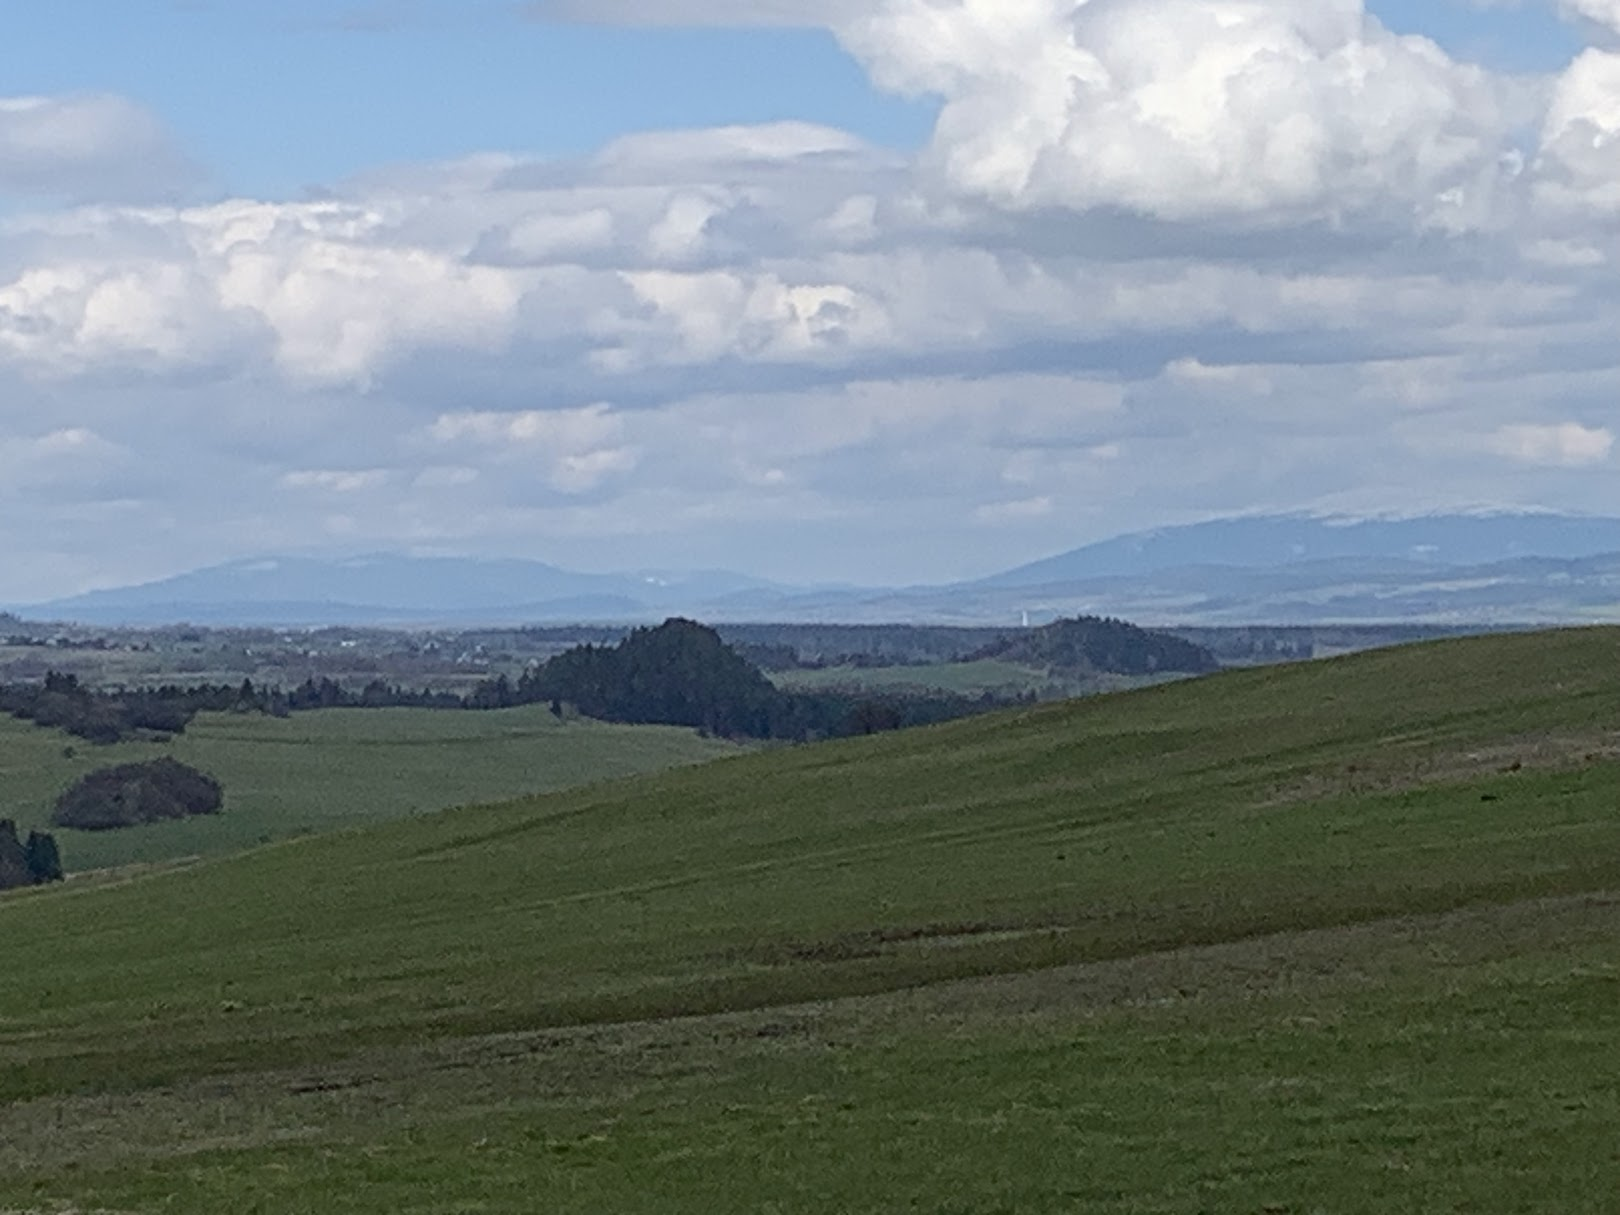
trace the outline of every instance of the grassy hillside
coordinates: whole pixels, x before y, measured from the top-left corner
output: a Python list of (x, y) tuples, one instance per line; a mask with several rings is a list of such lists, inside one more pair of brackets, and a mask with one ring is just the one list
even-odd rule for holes
[(255, 715), (203, 714), (172, 744), (125, 744), (104, 748), (8, 718), (0, 718), (0, 817), (13, 817), (26, 828), (46, 826), (56, 795), (83, 774), (106, 765), (168, 754), (217, 776), (226, 788), (225, 814), (102, 834), (58, 832), (69, 871), (237, 851), (272, 840), (395, 819), (425, 811), (564, 788), (734, 754), (731, 744), (698, 738), (691, 730), (613, 726), (587, 721), (560, 722), (541, 706), (489, 712), (455, 712), (409, 709), (325, 710), (276, 719)]
[(902, 734), (754, 755), (590, 789), (291, 843), (114, 887), (19, 893), (0, 902), (9, 966), (0, 1006), (0, 1208), (195, 1211), (1347, 1211), (1609, 1210), (1620, 1105), (1609, 1076), (1620, 1060), (1620, 631), (1597, 630), (1451, 642), (1290, 668), (1270, 668)]

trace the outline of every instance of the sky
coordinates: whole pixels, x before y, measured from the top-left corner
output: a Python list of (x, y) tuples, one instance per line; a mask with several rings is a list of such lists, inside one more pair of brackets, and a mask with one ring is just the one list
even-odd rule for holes
[(726, 568), (791, 582), (918, 583), (978, 576), (1123, 532), (1240, 513), (1305, 510), (1355, 515), (1517, 507), (1620, 514), (1620, 0), (54, 0), (8, 12), (0, 52), (0, 602), (31, 602), (248, 556), (388, 552), (531, 557), (580, 570)]

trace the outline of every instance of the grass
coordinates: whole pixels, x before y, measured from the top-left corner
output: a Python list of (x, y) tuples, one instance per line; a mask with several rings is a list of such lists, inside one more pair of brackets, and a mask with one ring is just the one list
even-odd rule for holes
[(81, 775), (108, 764), (168, 754), (217, 776), (227, 791), (224, 814), (112, 833), (58, 832), (66, 866), (72, 871), (228, 853), (280, 839), (385, 821), (448, 807), (554, 790), (728, 755), (737, 748), (676, 728), (614, 726), (579, 720), (562, 722), (538, 705), (509, 711), (465, 712), (401, 709), (314, 711), (279, 720), (256, 715), (204, 714), (170, 744), (126, 744), (103, 748), (8, 718), (0, 718), (0, 817), (16, 818), (24, 829), (46, 826), (56, 795)]
[(777, 672), (770, 677), (781, 688), (799, 691), (850, 691), (880, 693), (942, 692), (975, 697), (988, 693), (1000, 696), (1017, 696), (1032, 692), (1045, 699), (1051, 699), (1126, 690), (1164, 681), (1160, 678), (1100, 674), (1085, 676), (1058, 673), (1042, 668), (989, 659), (968, 662), (882, 667), (835, 667)]
[(1604, 1211), (1620, 1178), (1620, 1102), (1610, 1081), (1620, 1040), (1620, 631), (1594, 630), (1440, 643), (1048, 706), (915, 732), (747, 756), (592, 788), (293, 842), (120, 885), (16, 894), (0, 901), (9, 968), (0, 996), (0, 1210), (281, 1211)]
[[(524, 670), (523, 660), (507, 657), (488, 666), (418, 655), (404, 656), (368, 648), (345, 648), (340, 642), (305, 635), (304, 642), (319, 648), (305, 652), (289, 635), (258, 649), (220, 636), (211, 642), (182, 642), (159, 636), (152, 648), (133, 650), (0, 645), (0, 683), (39, 680), (50, 671), (75, 675), (84, 685), (99, 689), (152, 686), (168, 683), (238, 686), (246, 677), (259, 687), (292, 687), (307, 678), (329, 677), (356, 691), (376, 677), (404, 686), (467, 694), (483, 681), (502, 673), (514, 678)], [(389, 634), (381, 632), (366, 637), (374, 645)]]

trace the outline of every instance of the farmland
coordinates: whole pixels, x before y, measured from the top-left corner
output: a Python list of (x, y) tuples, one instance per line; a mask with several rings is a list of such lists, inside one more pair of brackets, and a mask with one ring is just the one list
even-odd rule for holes
[[(295, 840), (137, 880), (13, 894), (0, 901), (10, 966), (0, 1003), (0, 1209), (144, 1211), (1225, 1211), (1604, 1211), (1619, 1178), (1620, 1103), (1611, 1081), (1620, 1029), (1620, 631), (1588, 630), (1443, 642), (1003, 712), (931, 728), (744, 755), (591, 787)], [(322, 729), (313, 714), (279, 728)]]
[(167, 743), (126, 743), (103, 748), (0, 716), (0, 817), (15, 818), (23, 828), (46, 827), (55, 796), (75, 779), (104, 765), (170, 754), (219, 778), (227, 791), (227, 813), (112, 833), (61, 832), (60, 841), (68, 871), (225, 854), (272, 841), (384, 821), (458, 805), (542, 792), (730, 755), (736, 747), (676, 728), (615, 726), (578, 719), (560, 721), (540, 706), (472, 713), (406, 709), (330, 709), (280, 719), (254, 714), (202, 714), (183, 735)]
[(1034, 696), (1043, 699), (1056, 699), (1149, 686), (1166, 678), (1099, 673), (1054, 672), (1046, 668), (989, 659), (968, 662), (866, 667), (846, 666), (794, 670), (775, 673), (774, 682), (783, 689), (813, 691), (845, 691), (870, 694), (918, 694), (941, 693), (968, 696), (990, 695), (1000, 697)]

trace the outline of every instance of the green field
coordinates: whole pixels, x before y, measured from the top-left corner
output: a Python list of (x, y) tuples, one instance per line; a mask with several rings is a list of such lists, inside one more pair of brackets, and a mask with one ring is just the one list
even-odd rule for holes
[(0, 992), (0, 1210), (218, 1212), (1383, 1212), (1611, 1211), (1620, 1173), (1620, 630), (1443, 642), (1034, 708), (904, 733), (752, 755), (562, 794), (301, 840), (122, 884), (17, 893), (0, 901), (9, 965)]
[(23, 828), (46, 827), (55, 796), (76, 779), (100, 766), (170, 754), (221, 779), (228, 797), (224, 814), (109, 833), (57, 832), (68, 871), (234, 852), (273, 840), (384, 821), (449, 807), (560, 789), (734, 754), (737, 747), (677, 728), (616, 726), (582, 720), (558, 721), (542, 705), (511, 710), (466, 712), (411, 709), (326, 709), (278, 719), (257, 715), (203, 714), (174, 742), (95, 747), (58, 732), (0, 716), (0, 817), (14, 818)]
[(969, 696), (988, 694), (1017, 697), (1031, 692), (1046, 700), (1132, 689), (1165, 680), (1104, 673), (1083, 676), (991, 659), (968, 662), (876, 667), (845, 666), (772, 672), (771, 680), (783, 689), (798, 691), (846, 691), (880, 693), (920, 693), (941, 692)]

